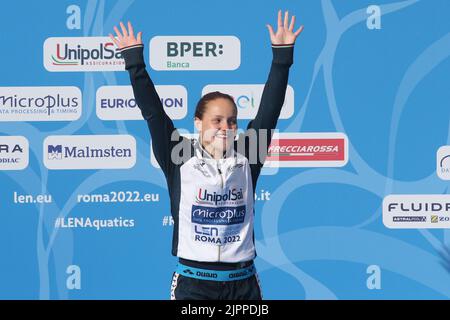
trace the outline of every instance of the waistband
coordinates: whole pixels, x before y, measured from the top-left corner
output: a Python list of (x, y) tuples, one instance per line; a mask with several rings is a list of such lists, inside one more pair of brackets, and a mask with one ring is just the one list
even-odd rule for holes
[(226, 262), (208, 262), (198, 261), (186, 259), (179, 257), (178, 260), (183, 265), (195, 268), (213, 270), (217, 270), (221, 271), (226, 270), (233, 270), (245, 268), (250, 266), (255, 262), (252, 260), (245, 261), (239, 262), (232, 262), (234, 263)]
[(194, 278), (202, 280), (223, 281), (229, 281), (242, 280), (248, 278), (252, 276), (256, 273), (256, 269), (254, 264), (244, 268), (231, 270), (213, 270), (209, 269), (197, 268), (190, 266), (185, 265), (180, 262), (177, 265), (176, 273), (180, 274), (187, 277)]

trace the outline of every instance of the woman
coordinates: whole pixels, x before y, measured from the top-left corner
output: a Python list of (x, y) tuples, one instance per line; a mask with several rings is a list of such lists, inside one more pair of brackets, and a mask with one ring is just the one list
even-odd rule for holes
[[(205, 94), (196, 105), (194, 124), (200, 134), (198, 140), (181, 137), (164, 110), (160, 99), (146, 70), (143, 55), (142, 31), (135, 37), (132, 25), (128, 21), (128, 29), (120, 22), (121, 31), (114, 26), (117, 38), (109, 35), (121, 52), (128, 70), (135, 98), (149, 127), (155, 156), (166, 177), (171, 203), (171, 213), (174, 219), (172, 254), (179, 258), (177, 270), (173, 273), (171, 299), (232, 299), (261, 300), (262, 296), (253, 260), (256, 256), (253, 232), (254, 210), (254, 190), (271, 138), (271, 130), (275, 128), (284, 101), (288, 78), (289, 69), (293, 62), (293, 49), (296, 38), (303, 31), (303, 25), (294, 33), (295, 15), (288, 26), (289, 16), (287, 11), (282, 22), (281, 9), (278, 13), (278, 29), (276, 33), (267, 24), (272, 45), (273, 59), (268, 79), (265, 86), (257, 115), (247, 126), (247, 131), (236, 139), (237, 121), (237, 108), (233, 98), (227, 94), (216, 92)], [(264, 146), (265, 152), (255, 159), (257, 148), (251, 146), (252, 141)]]

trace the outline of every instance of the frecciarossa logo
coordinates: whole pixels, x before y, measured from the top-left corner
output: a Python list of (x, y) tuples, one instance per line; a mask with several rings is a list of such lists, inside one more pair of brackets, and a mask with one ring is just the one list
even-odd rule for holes
[(120, 52), (108, 37), (74, 37), (70, 38), (48, 38), (44, 43), (44, 65), (48, 71), (115, 71), (124, 70), (124, 62)]
[(242, 188), (238, 189), (236, 188), (228, 189), (225, 193), (210, 192), (205, 188), (200, 188), (197, 193), (196, 200), (197, 203), (206, 204), (212, 204), (216, 205), (219, 203), (226, 201), (238, 201), (243, 199), (243, 192)]

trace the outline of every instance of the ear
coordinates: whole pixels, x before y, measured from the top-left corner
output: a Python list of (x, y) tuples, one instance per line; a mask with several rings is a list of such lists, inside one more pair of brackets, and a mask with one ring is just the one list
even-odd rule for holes
[(198, 132), (201, 132), (202, 130), (202, 120), (197, 117), (195, 117), (194, 120), (194, 124)]

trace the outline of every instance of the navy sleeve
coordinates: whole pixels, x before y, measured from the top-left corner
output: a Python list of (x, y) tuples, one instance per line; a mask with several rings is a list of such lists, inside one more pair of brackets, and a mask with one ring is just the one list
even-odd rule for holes
[[(275, 129), (285, 98), (288, 81), (289, 69), (293, 62), (294, 43), (287, 45), (272, 45), (273, 58), (268, 78), (265, 84), (258, 111), (254, 119), (249, 122), (246, 133), (241, 137), (246, 140), (245, 145), (246, 155), (250, 162), (254, 186), (258, 177), (267, 155), (267, 149), (270, 144), (272, 136), (272, 130)], [(249, 147), (252, 134), (256, 140), (256, 148)], [(265, 141), (266, 148), (260, 152), (260, 144)], [(256, 162), (251, 160), (255, 160), (255, 155), (248, 154), (252, 152), (257, 152)], [(265, 129), (267, 134), (260, 134), (260, 129)], [(251, 133), (249, 129), (253, 129), (256, 136)]]
[(147, 122), (151, 134), (153, 151), (156, 159), (167, 178), (174, 166), (171, 160), (171, 152), (174, 146), (182, 139), (171, 120), (164, 110), (161, 100), (150, 77), (146, 70), (143, 54), (143, 44), (122, 48), (121, 53), (125, 61), (125, 68), (128, 70), (135, 99), (141, 111), (143, 117)]

